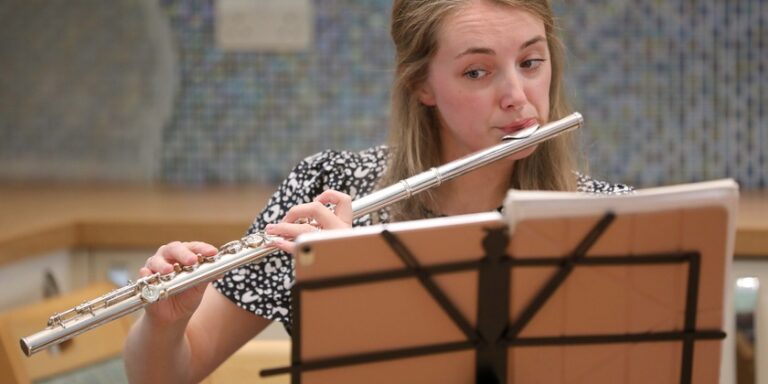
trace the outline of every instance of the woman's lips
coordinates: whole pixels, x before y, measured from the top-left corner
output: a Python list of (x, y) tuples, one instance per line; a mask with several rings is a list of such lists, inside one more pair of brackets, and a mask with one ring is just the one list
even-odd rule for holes
[(537, 120), (534, 118), (525, 119), (516, 121), (511, 124), (499, 127), (499, 128), (505, 135), (509, 135), (521, 130), (532, 126), (537, 124)]

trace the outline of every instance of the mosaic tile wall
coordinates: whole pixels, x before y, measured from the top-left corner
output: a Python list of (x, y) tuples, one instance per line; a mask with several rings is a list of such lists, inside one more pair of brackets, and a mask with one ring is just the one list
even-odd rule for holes
[(728, 177), (736, 178), (743, 188), (767, 187), (768, 183), (768, 2), (760, 0), (644, 1), (579, 1), (557, 2), (557, 13), (561, 15), (564, 29), (570, 32), (566, 40), (571, 56), (571, 90), (588, 124), (585, 147), (590, 156), (593, 173), (612, 180), (623, 180), (638, 185), (654, 185)]
[(362, 149), (386, 139), (389, 96), (393, 52), (388, 33), (390, 0), (314, 0), (315, 26), (313, 45), (308, 51), (296, 53), (243, 52), (223, 53), (214, 47), (214, 9), (211, 0), (162, 0), (162, 4), (170, 19), (179, 44), (181, 85), (172, 122), (164, 132), (163, 179), (174, 182), (194, 183), (254, 181), (277, 182), (301, 159), (323, 149)]
[(71, 180), (153, 180), (159, 171), (162, 126), (170, 117), (176, 77), (174, 52), (167, 20), (153, 0), (2, 0), (0, 4), (0, 179)]
[[(8, 0), (0, 5), (0, 176), (10, 160), (25, 155), (31, 161), (45, 159), (53, 175), (59, 162), (49, 159), (76, 159), (75, 164), (105, 163), (112, 177), (136, 178), (120, 170), (138, 166), (159, 169), (151, 173), (156, 180), (188, 184), (279, 181), (300, 158), (326, 148), (361, 149), (386, 139), (389, 85), (391, 81), (392, 47), (388, 37), (389, 0), (314, 0), (315, 32), (312, 48), (301, 53), (223, 53), (214, 46), (213, 0), (139, 0), (108, 3), (124, 3), (119, 25), (128, 24), (120, 54), (97, 33), (83, 33), (97, 27), (112, 28), (108, 23), (80, 22), (82, 31), (54, 29), (39, 15), (77, 15), (78, 7), (111, 12), (99, 1)], [(587, 120), (583, 143), (594, 174), (602, 178), (647, 186), (733, 176), (745, 189), (768, 187), (768, 67), (768, 4), (761, 0), (669, 0), (571, 0), (553, 2), (561, 20), (571, 60), (568, 85), (576, 106)], [(178, 88), (172, 82), (161, 89), (171, 89), (172, 114), (165, 120), (152, 153), (135, 154), (144, 146), (134, 130), (121, 129), (144, 109), (166, 99), (141, 89), (157, 82), (130, 75), (136, 70), (155, 73), (149, 62), (158, 54), (140, 41), (155, 41), (162, 35), (139, 22), (142, 15), (129, 5), (152, 3), (170, 26), (168, 33), (176, 45), (174, 56)], [(73, 81), (56, 88), (30, 88), (40, 72), (54, 70), (28, 54), (23, 61), (8, 58), (25, 49), (48, 49), (54, 52), (80, 52), (83, 59), (66, 63), (65, 73), (97, 72), (103, 81), (90, 84), (89, 95), (108, 95), (128, 88), (134, 91), (117, 99), (90, 97), (78, 104), (68, 98), (80, 82)], [(21, 16), (36, 20), (36, 24), (26, 23), (9, 3), (34, 4), (42, 9)], [(8, 31), (35, 31), (34, 39), (7, 44)], [(77, 32), (80, 40), (61, 38)], [(104, 178), (103, 172), (91, 176)]]

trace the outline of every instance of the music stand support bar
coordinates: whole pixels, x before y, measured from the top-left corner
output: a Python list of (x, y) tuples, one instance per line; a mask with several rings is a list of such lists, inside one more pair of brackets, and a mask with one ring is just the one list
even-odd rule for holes
[[(422, 267), (407, 247), (391, 232), (385, 230), (381, 233), (385, 240), (406, 265), (404, 269), (300, 282), (293, 286), (292, 303), (294, 317), (291, 366), (262, 370), (261, 377), (292, 373), (291, 384), (301, 384), (301, 372), (471, 349), (476, 349), (476, 382), (505, 382), (507, 375), (507, 349), (512, 346), (519, 347), (536, 346), (679, 341), (683, 342), (680, 383), (687, 384), (692, 382), (694, 343), (698, 340), (717, 340), (725, 338), (726, 334), (721, 330), (696, 330), (696, 323), (701, 257), (698, 252), (619, 256), (584, 257), (589, 249), (607, 229), (616, 216), (609, 212), (604, 215), (566, 259), (552, 258), (514, 259), (505, 253), (509, 239), (505, 228), (488, 228), (483, 243), (484, 257), (479, 261), (451, 263)], [(417, 279), (466, 336), (468, 340), (308, 361), (301, 362), (301, 291), (306, 290), (321, 289), (413, 277)], [(647, 332), (630, 334), (608, 334), (547, 337), (518, 337), (526, 324), (533, 318), (576, 266), (673, 264), (688, 263), (688, 269), (684, 329), (680, 331)], [(510, 293), (510, 268), (544, 265), (558, 266), (559, 270), (534, 297), (532, 302), (512, 325), (508, 324)], [(432, 274), (478, 269), (478, 311), (477, 330), (473, 329), (444, 292), (433, 281)]]
[(460, 329), (468, 340), (474, 343), (478, 341), (478, 332), (472, 328), (467, 319), (461, 313), (444, 292), (439, 288), (430, 275), (423, 270), (416, 258), (401, 241), (388, 230), (383, 230), (381, 234), (391, 248), (403, 262), (408, 270), (414, 273), (420, 283), (440, 306), (443, 310)]
[(476, 347), (476, 383), (500, 384), (506, 382), (508, 346), (503, 342), (509, 321), (510, 285), (510, 269), (504, 265), (506, 257), (506, 248), (509, 241), (508, 228), (487, 228), (487, 234), (482, 243), (485, 256), (480, 262), (478, 279), (478, 292), (477, 328), (482, 337), (482, 342)]
[(565, 281), (575, 267), (575, 263), (583, 259), (588, 250), (589, 250), (605, 231), (615, 218), (615, 214), (608, 211), (588, 233), (582, 240), (568, 258), (564, 259), (557, 272), (544, 286), (524, 310), (519, 318), (512, 325), (505, 338), (510, 339), (516, 338), (522, 330), (546, 303), (547, 301)]
[(687, 384), (692, 383), (693, 365), (694, 341), (692, 334), (696, 329), (696, 318), (698, 306), (698, 291), (700, 275), (700, 254), (696, 253), (690, 255), (688, 267), (688, 282), (686, 294), (686, 306), (684, 324), (684, 332), (686, 336), (683, 342), (681, 368), (681, 376), (680, 380), (681, 384)]

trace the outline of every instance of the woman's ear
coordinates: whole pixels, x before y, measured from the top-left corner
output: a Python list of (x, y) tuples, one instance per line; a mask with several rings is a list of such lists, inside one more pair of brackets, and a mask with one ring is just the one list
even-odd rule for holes
[(435, 106), (436, 104), (434, 92), (431, 86), (427, 82), (423, 82), (421, 86), (418, 87), (417, 91), (417, 95), (420, 102), (426, 106)]

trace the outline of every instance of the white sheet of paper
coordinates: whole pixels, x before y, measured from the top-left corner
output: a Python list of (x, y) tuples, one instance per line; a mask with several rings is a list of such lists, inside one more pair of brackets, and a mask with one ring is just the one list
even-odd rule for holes
[(215, 34), (217, 46), (226, 51), (267, 51), (292, 52), (305, 50), (309, 48), (313, 40), (313, 13), (311, 0), (216, 0)]

